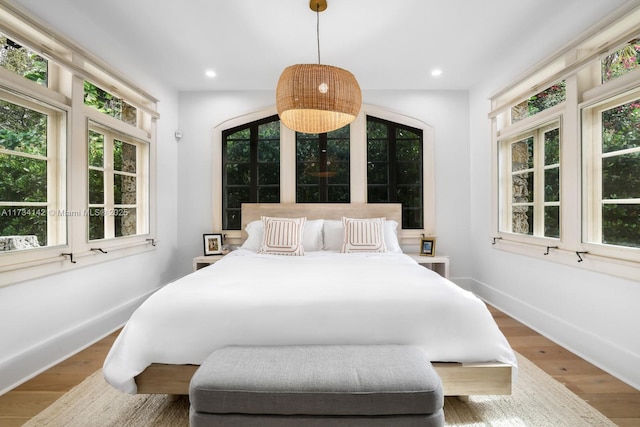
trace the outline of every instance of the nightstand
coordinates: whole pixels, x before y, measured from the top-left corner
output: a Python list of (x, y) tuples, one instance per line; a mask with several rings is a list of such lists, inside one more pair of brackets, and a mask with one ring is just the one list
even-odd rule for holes
[(408, 254), (421, 265), (434, 271), (446, 278), (449, 279), (449, 256), (423, 256), (416, 254)]
[(213, 264), (223, 258), (224, 255), (210, 255), (208, 256), (200, 256), (193, 258), (193, 271), (196, 271), (202, 268)]

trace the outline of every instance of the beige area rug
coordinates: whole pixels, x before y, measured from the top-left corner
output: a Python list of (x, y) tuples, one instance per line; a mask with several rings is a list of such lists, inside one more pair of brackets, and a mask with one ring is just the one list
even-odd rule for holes
[[(522, 426), (551, 427), (616, 426), (600, 413), (521, 355), (517, 354), (519, 363), (519, 376), (512, 396), (472, 396), (467, 403), (454, 398), (445, 398), (445, 418), (447, 426), (482, 427), (518, 427)], [(165, 395), (128, 395), (115, 390), (105, 382), (99, 370), (59, 399), (24, 426), (104, 427), (111, 426), (115, 427), (188, 426), (189, 403), (185, 395), (174, 400)]]

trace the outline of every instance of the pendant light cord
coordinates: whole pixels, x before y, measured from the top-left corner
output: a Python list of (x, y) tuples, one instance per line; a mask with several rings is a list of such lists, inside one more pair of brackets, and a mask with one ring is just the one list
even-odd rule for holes
[(316, 7), (317, 25), (317, 44), (318, 60), (318, 64), (321, 64), (320, 53), (320, 45), (319, 34), (320, 30), (319, 23), (319, 3), (316, 3)]

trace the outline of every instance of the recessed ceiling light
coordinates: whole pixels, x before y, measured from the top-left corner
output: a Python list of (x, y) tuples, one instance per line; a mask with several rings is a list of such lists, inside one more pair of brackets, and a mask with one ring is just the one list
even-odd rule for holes
[(435, 69), (431, 71), (431, 75), (434, 77), (436, 77), (442, 75), (443, 71), (440, 69)]
[(205, 75), (210, 78), (212, 78), (216, 77), (216, 72), (213, 70), (210, 69), (205, 71)]

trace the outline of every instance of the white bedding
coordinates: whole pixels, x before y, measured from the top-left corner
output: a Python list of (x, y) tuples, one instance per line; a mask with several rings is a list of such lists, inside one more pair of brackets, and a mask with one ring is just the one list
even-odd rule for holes
[(104, 364), (104, 376), (113, 387), (128, 393), (136, 393), (134, 377), (152, 363), (181, 364), (200, 364), (215, 349), (230, 345), (364, 344), (396, 343), (420, 346), (431, 361), (456, 362), (501, 362), (517, 366), (514, 354), (482, 300), (435, 273), (419, 265), (409, 256), (396, 253), (366, 254), (343, 254), (328, 252), (313, 252), (301, 257), (262, 255), (240, 248), (213, 265), (177, 280), (155, 293), (136, 310), (111, 349)]

